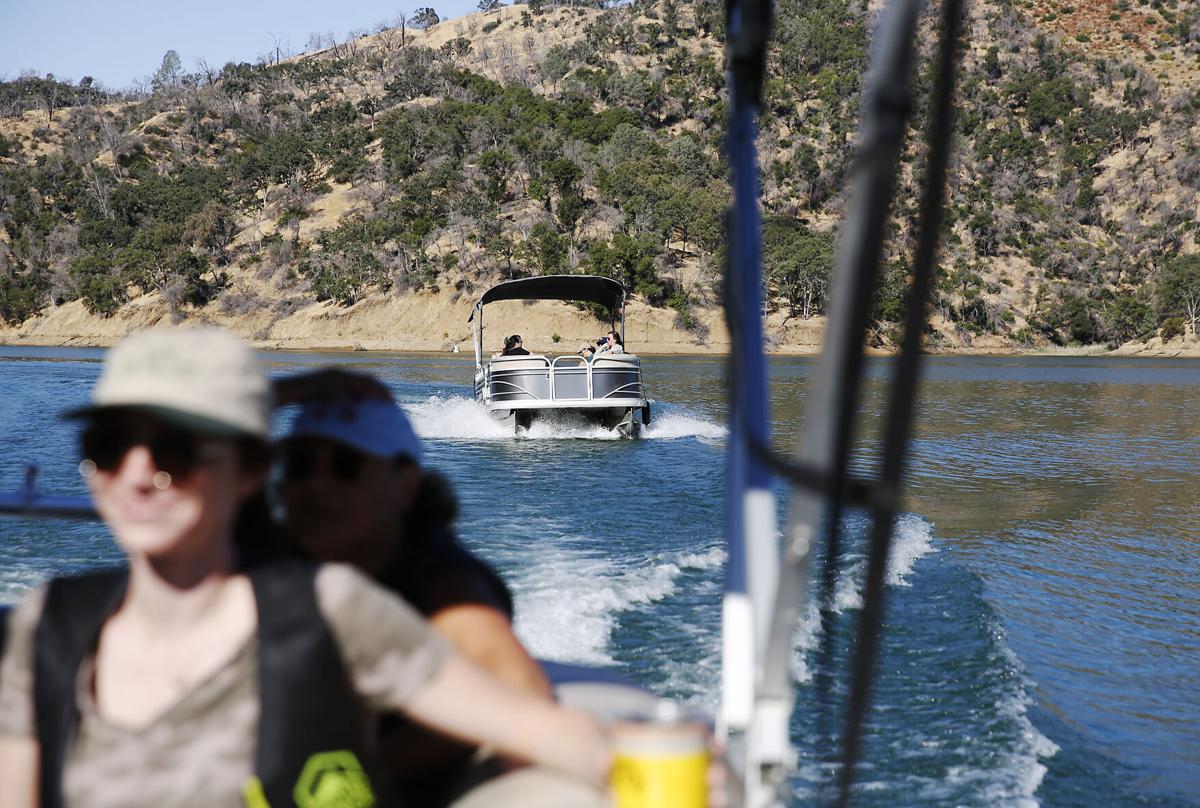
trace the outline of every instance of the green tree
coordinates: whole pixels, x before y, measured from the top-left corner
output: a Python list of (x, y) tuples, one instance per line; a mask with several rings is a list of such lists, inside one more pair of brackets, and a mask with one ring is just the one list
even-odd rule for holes
[(564, 229), (570, 232), (583, 210), (584, 202), (577, 186), (582, 177), (582, 171), (576, 163), (568, 158), (562, 157), (550, 161), (546, 167), (546, 178), (552, 183), (558, 194), (558, 200), (555, 211)]
[(178, 87), (182, 73), (182, 66), (179, 54), (173, 50), (169, 50), (164, 54), (159, 68), (151, 78), (152, 89), (157, 92)]
[(763, 227), (763, 265), (770, 295), (783, 299), (788, 308), (789, 316), (799, 316), (806, 319), (824, 310), (833, 265), (835, 248), (833, 236), (829, 233), (813, 231), (800, 222), (790, 217), (772, 216), (765, 219)]
[(567, 254), (567, 242), (551, 226), (544, 222), (538, 222), (532, 229), (530, 238), (533, 255), (541, 274), (555, 274), (564, 271)]
[(1118, 295), (1106, 305), (1103, 315), (1106, 336), (1113, 342), (1119, 344), (1132, 339), (1148, 337), (1154, 333), (1157, 323), (1152, 307), (1139, 295), (1126, 292)]
[(486, 176), (485, 195), (494, 204), (501, 202), (506, 197), (508, 180), (514, 166), (514, 161), (511, 154), (501, 149), (491, 149), (480, 154), (478, 161), (478, 168)]
[(1070, 290), (1062, 290), (1056, 298), (1045, 297), (1039, 301), (1037, 315), (1033, 324), (1057, 344), (1075, 343), (1091, 344), (1096, 341), (1097, 329), (1090, 301)]
[(184, 243), (202, 251), (213, 257), (220, 263), (225, 262), (225, 251), (237, 233), (236, 218), (233, 211), (217, 201), (210, 201), (199, 211), (186, 220), (181, 238)]
[(612, 265), (618, 280), (622, 281), (626, 287), (643, 296), (652, 304), (659, 304), (668, 296), (671, 291), (658, 275), (655, 265), (655, 258), (662, 253), (662, 247), (653, 234), (647, 233), (632, 235), (617, 232), (612, 239)]
[(262, 192), (264, 210), (269, 203), (268, 191), (271, 185), (279, 183), (295, 175), (310, 172), (314, 165), (308, 142), (304, 135), (296, 131), (288, 130), (262, 140), (249, 142), (245, 147), (240, 162), (240, 174), (257, 190)]
[(414, 11), (409, 23), (414, 28), (420, 30), (425, 30), (439, 24), (441, 19), (436, 10), (431, 7), (422, 7)]
[(664, 29), (670, 41), (673, 41), (680, 31), (679, 26), (679, 15), (676, 0), (664, 0), (662, 7), (662, 16)]
[(1178, 255), (1162, 269), (1156, 284), (1156, 298), (1159, 316), (1180, 314), (1189, 322), (1193, 335), (1196, 335), (1197, 321), (1200, 317), (1200, 254)]
[(18, 324), (37, 313), (45, 303), (49, 285), (43, 273), (35, 270), (19, 274), (10, 270), (0, 272), (0, 320), (10, 324)]
[(85, 256), (75, 261), (70, 265), (69, 272), (79, 291), (85, 306), (90, 312), (110, 317), (128, 298), (126, 290), (127, 284), (122, 279), (119, 272), (105, 256)]
[(557, 92), (558, 83), (570, 71), (571, 65), (570, 49), (560, 44), (555, 44), (548, 50), (540, 68), (540, 74), (543, 80), (551, 82), (553, 92)]

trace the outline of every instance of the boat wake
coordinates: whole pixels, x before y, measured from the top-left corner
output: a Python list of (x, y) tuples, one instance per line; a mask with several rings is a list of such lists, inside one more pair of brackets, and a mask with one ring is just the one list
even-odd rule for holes
[[(1058, 747), (1035, 727), (1027, 715), (1034, 687), (1008, 642), (999, 620), (982, 596), (980, 580), (951, 559), (918, 566), (918, 560), (939, 552), (933, 541), (933, 524), (913, 513), (897, 517), (888, 569), (888, 624), (904, 627), (905, 639), (891, 644), (885, 631), (880, 661), (879, 702), (906, 705), (899, 721), (881, 715), (874, 724), (878, 746), (892, 750), (890, 757), (869, 761), (877, 781), (865, 780), (860, 787), (890, 789), (895, 782), (904, 783), (894, 800), (902, 804), (971, 804), (1037, 806), (1035, 795), (1048, 769), (1042, 761), (1058, 752)], [(794, 635), (793, 673), (800, 685), (812, 687), (816, 651), (823, 635), (817, 604), (811, 601)], [(845, 558), (834, 599), (835, 621), (861, 608), (867, 558), (851, 553)], [(823, 776), (820, 766), (802, 765), (795, 793), (804, 800), (814, 796)], [(924, 777), (911, 774), (950, 749), (963, 761), (939, 775)], [(838, 668), (850, 665), (844, 648), (836, 651)], [(933, 701), (925, 697), (930, 691), (940, 694)], [(947, 723), (945, 715), (960, 717)]]
[[(636, 558), (625, 557), (618, 561), (588, 551), (542, 546), (534, 562), (509, 580), (515, 596), (515, 631), (534, 656), (557, 661), (610, 665), (616, 662), (610, 652), (609, 643), (621, 613), (659, 602), (677, 593), (677, 579), (686, 571), (718, 569), (725, 563), (725, 550), (717, 546), (699, 553), (662, 553)], [(560, 541), (569, 542), (571, 537), (562, 537)]]
[[(887, 583), (894, 587), (910, 587), (908, 578), (919, 558), (937, 551), (933, 543), (933, 525), (915, 514), (903, 514), (896, 519), (886, 578)], [(866, 558), (861, 554), (847, 554), (847, 568), (838, 576), (833, 601), (833, 610), (835, 614), (861, 609), (863, 604), (862, 592), (866, 573)], [(793, 638), (793, 674), (800, 683), (811, 682), (812, 675), (807, 662), (807, 654), (817, 647), (820, 635), (820, 618), (818, 604), (814, 601), (809, 604)]]
[[(621, 440), (617, 433), (567, 415), (538, 419), (525, 434), (515, 436), (510, 428), (502, 425), (489, 415), (484, 407), (473, 399), (462, 396), (431, 396), (426, 399), (401, 403), (418, 433), (424, 439), (487, 441), (588, 439), (593, 440)], [(653, 422), (642, 431), (642, 439), (670, 440), (692, 438), (708, 442), (722, 440), (727, 432), (723, 426), (684, 410), (667, 405), (655, 408)]]

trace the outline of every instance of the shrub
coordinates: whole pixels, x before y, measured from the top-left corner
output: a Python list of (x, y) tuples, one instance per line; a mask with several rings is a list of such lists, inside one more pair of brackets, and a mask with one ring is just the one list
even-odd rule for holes
[(1159, 335), (1164, 342), (1168, 341), (1176, 337), (1184, 336), (1185, 328), (1183, 317), (1170, 317), (1163, 321), (1159, 328)]
[(10, 324), (17, 324), (36, 314), (43, 305), (49, 285), (42, 274), (35, 271), (31, 271), (24, 274), (0, 274), (0, 319)]
[(69, 270), (86, 308), (91, 312), (105, 316), (110, 316), (128, 299), (126, 288), (127, 284), (107, 259), (96, 256), (87, 256), (72, 262)]

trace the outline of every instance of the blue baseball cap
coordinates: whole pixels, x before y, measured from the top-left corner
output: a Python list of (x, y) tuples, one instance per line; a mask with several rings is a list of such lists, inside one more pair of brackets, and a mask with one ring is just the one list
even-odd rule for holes
[(328, 439), (348, 446), (365, 454), (389, 460), (404, 454), (420, 465), (422, 458), (421, 444), (409, 420), (399, 405), (391, 401), (370, 399), (355, 401), (342, 400), (328, 401), (315, 401), (305, 404), (285, 438), (316, 437)]

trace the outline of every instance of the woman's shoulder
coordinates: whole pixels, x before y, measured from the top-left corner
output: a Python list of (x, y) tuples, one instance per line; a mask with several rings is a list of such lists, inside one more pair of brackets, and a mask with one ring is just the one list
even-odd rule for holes
[(437, 528), (418, 538), (414, 537), (403, 557), (383, 579), (386, 584), (412, 603), (425, 615), (431, 615), (442, 609), (458, 605), (482, 605), (498, 609), (511, 618), (513, 612), (511, 595), (506, 584), (489, 564), (463, 545), (451, 531)]

